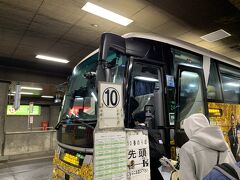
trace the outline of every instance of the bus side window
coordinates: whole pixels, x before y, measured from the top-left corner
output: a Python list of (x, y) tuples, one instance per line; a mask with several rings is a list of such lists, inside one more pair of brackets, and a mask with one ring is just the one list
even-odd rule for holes
[[(159, 88), (160, 84), (160, 78), (159, 80), (160, 74), (160, 69), (156, 66), (150, 66), (147, 64), (135, 62), (133, 66), (132, 76), (131, 83), (131, 96), (133, 96), (138, 103), (138, 107), (134, 110), (132, 114), (133, 116), (137, 113), (143, 111), (145, 111), (147, 116), (150, 118), (146, 119), (146, 124), (153, 128), (160, 117), (156, 114), (156, 100), (155, 102), (156, 96), (156, 92)], [(160, 104), (159, 110), (161, 108), (162, 108)]]
[(219, 80), (216, 64), (214, 61), (211, 61), (210, 67), (210, 71), (209, 76), (207, 87), (207, 98), (210, 100), (222, 100), (222, 96), (220, 82), (220, 78)]
[(240, 85), (239, 87), (240, 81), (240, 73), (239, 69), (233, 67), (228, 65), (223, 64), (219, 64), (220, 77), (222, 82), (223, 94), (224, 102), (237, 103), (239, 103), (240, 101)]
[(197, 73), (189, 71), (182, 71), (181, 74), (181, 80), (180, 105), (180, 120), (182, 120), (189, 116), (190, 114), (197, 113), (204, 113), (204, 101), (202, 89), (201, 78)]
[(239, 102), (240, 96), (239, 90), (240, 88), (237, 86), (240, 84), (240, 80), (236, 79), (233, 77), (222, 77), (223, 83), (223, 91), (224, 101), (226, 102), (239, 103), (240, 101)]

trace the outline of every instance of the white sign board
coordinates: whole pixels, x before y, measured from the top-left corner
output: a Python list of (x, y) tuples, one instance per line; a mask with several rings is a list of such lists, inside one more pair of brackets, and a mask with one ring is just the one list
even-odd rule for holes
[(149, 146), (148, 135), (147, 130), (129, 130), (131, 129), (127, 130), (127, 138), (128, 150), (127, 154), (128, 158), (128, 173), (127, 171), (128, 180), (150, 180), (150, 163)]
[(33, 116), (29, 116), (29, 123), (32, 124), (33, 124)]
[(174, 80), (174, 76), (168, 75), (166, 75), (167, 87), (175, 87)]
[(34, 104), (35, 103), (31, 102), (29, 104), (29, 113), (33, 113), (34, 109)]
[(99, 102), (98, 121), (99, 129), (110, 128), (119, 128), (124, 127), (123, 116), (123, 104), (122, 99), (123, 95), (122, 90), (122, 84), (118, 84), (106, 82), (100, 82), (99, 85)]
[(126, 132), (124, 131), (104, 131), (102, 132), (95, 132), (94, 135), (94, 180), (104, 180), (108, 179), (111, 180), (126, 180), (127, 178), (127, 168), (126, 163), (127, 165), (126, 150), (127, 150), (126, 143)]

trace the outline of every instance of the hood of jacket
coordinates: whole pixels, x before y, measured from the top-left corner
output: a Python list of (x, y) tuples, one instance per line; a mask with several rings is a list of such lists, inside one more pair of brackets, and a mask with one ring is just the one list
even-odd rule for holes
[(219, 151), (225, 151), (229, 148), (228, 147), (224, 139), (223, 133), (222, 132), (220, 128), (216, 126), (211, 127), (209, 124), (208, 120), (203, 114), (199, 113), (195, 114), (194, 114), (185, 119), (183, 125), (185, 131), (189, 139), (190, 140), (198, 143), (208, 148)]

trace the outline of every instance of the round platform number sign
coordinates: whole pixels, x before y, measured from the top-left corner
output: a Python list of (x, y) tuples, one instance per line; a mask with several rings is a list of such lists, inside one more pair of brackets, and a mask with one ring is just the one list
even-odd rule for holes
[(119, 92), (114, 88), (113, 87), (109, 87), (104, 90), (102, 98), (103, 98), (103, 103), (109, 108), (113, 108), (117, 106), (119, 104), (120, 98)]

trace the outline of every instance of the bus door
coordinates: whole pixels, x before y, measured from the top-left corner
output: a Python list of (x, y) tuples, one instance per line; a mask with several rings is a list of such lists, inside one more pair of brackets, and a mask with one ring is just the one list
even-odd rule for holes
[(162, 136), (163, 143), (165, 143), (165, 133), (164, 129), (165, 121), (164, 89), (163, 76), (163, 64), (157, 62), (152, 60), (146, 59), (131, 58), (128, 67), (128, 72), (127, 77), (128, 81), (126, 85), (127, 96), (126, 109), (126, 116), (125, 120), (127, 120), (128, 127), (133, 128), (136, 126), (135, 121), (136, 114), (143, 113), (145, 114), (145, 124), (151, 129), (152, 129)]
[(203, 71), (202, 69), (189, 66), (178, 65), (177, 76), (177, 80), (176, 99), (177, 107), (176, 111), (175, 136), (175, 142), (177, 147), (181, 147), (188, 139), (184, 131), (182, 126), (183, 122), (184, 119), (195, 113), (202, 113), (206, 115), (207, 118), (208, 116), (207, 103), (206, 88)]

